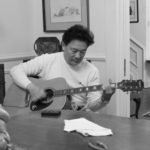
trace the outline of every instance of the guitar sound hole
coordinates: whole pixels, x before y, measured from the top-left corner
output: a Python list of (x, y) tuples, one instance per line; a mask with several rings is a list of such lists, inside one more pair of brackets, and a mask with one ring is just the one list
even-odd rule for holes
[(49, 97), (51, 99), (54, 95), (54, 94), (53, 90), (50, 89), (46, 89), (45, 91), (48, 99)]
[(30, 105), (30, 109), (33, 111), (37, 111), (43, 109), (47, 107), (53, 102), (52, 98), (54, 94), (54, 93), (51, 89), (47, 89), (45, 90), (46, 94), (46, 98), (42, 98), (37, 100), (38, 101), (32, 101)]

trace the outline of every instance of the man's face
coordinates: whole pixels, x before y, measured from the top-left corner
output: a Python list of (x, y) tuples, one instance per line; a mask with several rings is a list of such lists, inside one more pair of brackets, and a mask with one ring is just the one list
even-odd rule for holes
[(86, 51), (88, 47), (86, 43), (82, 41), (76, 40), (71, 41), (68, 45), (65, 45), (63, 42), (63, 46), (62, 44), (64, 52), (64, 57), (67, 63), (70, 65), (74, 66), (79, 64), (83, 59), (86, 53)]

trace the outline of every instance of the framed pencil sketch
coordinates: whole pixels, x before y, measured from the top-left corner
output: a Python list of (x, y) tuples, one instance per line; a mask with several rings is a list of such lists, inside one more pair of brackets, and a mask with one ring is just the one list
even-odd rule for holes
[(44, 0), (42, 1), (43, 9), (43, 20), (44, 32), (62, 32), (64, 31), (71, 26), (75, 24), (81, 24), (86, 26), (89, 27), (89, 0)]
[(130, 23), (138, 23), (139, 21), (139, 15), (138, 4), (138, 0), (130, 0), (130, 5), (129, 9), (130, 15)]

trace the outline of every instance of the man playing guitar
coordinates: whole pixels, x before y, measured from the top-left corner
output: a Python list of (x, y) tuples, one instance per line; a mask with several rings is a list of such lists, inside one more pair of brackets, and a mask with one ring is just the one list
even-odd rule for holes
[[(62, 48), (63, 52), (48, 54), (44, 54), (34, 58), (27, 62), (25, 62), (13, 67), (10, 72), (11, 75), (17, 85), (22, 88), (27, 90), (30, 93), (32, 101), (36, 101), (43, 98), (47, 96), (45, 90), (35, 84), (29, 78), (29, 76), (35, 76), (35, 75), (44, 80), (50, 80), (60, 78), (64, 78), (69, 88), (74, 88), (91, 86), (100, 84), (100, 78), (98, 69), (91, 63), (85, 60), (84, 57), (87, 51), (88, 47), (94, 43), (94, 36), (92, 32), (87, 28), (81, 25), (74, 25), (64, 32), (62, 39)], [(111, 97), (115, 91), (113, 87), (107, 85), (103, 90), (99, 91), (88, 92), (77, 94), (71, 94), (71, 108), (74, 110), (82, 110), (86, 111), (90, 110), (93, 111), (97, 111), (106, 105), (110, 101)]]

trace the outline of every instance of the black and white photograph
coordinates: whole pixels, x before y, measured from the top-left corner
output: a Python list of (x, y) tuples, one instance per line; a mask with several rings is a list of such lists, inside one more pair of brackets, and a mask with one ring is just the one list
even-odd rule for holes
[(89, 0), (51, 0), (43, 0), (43, 14), (44, 28), (45, 32), (52, 32), (63, 31), (67, 29), (69, 27), (75, 24), (81, 24), (87, 26), (89, 25), (88, 18), (89, 4)]
[(150, 150), (150, 0), (0, 0), (0, 150)]
[(130, 0), (130, 5), (129, 9), (130, 15), (130, 23), (135, 23), (139, 22), (139, 15), (138, 4), (138, 0)]

